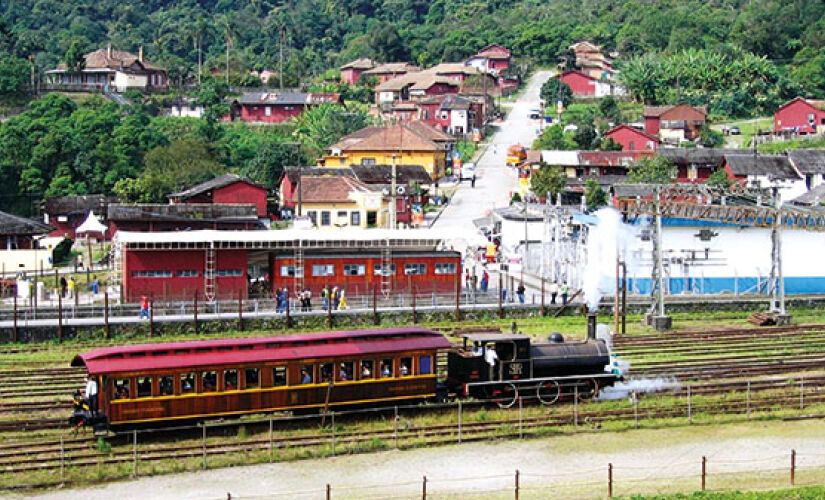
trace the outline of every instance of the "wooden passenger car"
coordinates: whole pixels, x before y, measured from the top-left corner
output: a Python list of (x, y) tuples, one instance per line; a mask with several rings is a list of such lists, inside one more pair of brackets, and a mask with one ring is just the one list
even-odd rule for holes
[(436, 352), (450, 345), (442, 334), (422, 328), (394, 328), (390, 329), (333, 332), (277, 337), (209, 340), (123, 346), (98, 349), (77, 355), (70, 365), (84, 366), (89, 374), (95, 377), (101, 389), (99, 406), (113, 426), (181, 419), (204, 418), (260, 412), (331, 407), (353, 404), (425, 399), (436, 395)]
[(300, 281), (317, 296), (324, 287), (336, 286), (345, 288), (349, 296), (367, 295), (373, 293), (374, 288), (380, 288), (387, 277), (393, 291), (402, 291), (408, 294), (411, 286), (418, 293), (454, 293), (460, 284), (461, 260), (459, 252), (450, 251), (435, 252), (400, 252), (391, 254), (391, 267), (383, 270), (384, 260), (381, 254), (335, 254), (306, 256), (303, 260), (303, 280), (296, 280), (295, 259), (291, 256), (279, 256), (274, 259), (274, 288), (292, 288)]

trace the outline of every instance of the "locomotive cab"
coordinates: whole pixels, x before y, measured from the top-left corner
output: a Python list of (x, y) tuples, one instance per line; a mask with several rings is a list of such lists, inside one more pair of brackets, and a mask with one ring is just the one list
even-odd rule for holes
[(484, 333), (462, 335), (462, 344), (448, 351), (448, 369), (449, 377), (447, 381), (450, 392), (460, 395), (471, 395), (462, 387), (468, 383), (503, 381), (531, 378), (530, 336), (516, 334)]

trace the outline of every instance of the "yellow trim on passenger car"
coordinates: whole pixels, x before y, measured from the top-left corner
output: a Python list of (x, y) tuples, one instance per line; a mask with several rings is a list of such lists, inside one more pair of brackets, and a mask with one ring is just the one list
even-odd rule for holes
[[(231, 395), (235, 394), (272, 392), (293, 389), (325, 388), (329, 386), (329, 382), (323, 382), (319, 383), (290, 385), (262, 388), (257, 388), (241, 390), (204, 392), (165, 396), (146, 397), (127, 399), (121, 399), (111, 400), (109, 404), (120, 404), (136, 402), (143, 402), (173, 400), (197, 397), (212, 397), (216, 395)], [(351, 381), (336, 381), (332, 387), (347, 386), (351, 386), (368, 383), (379, 383), (402, 380), (417, 380), (436, 379), (436, 374), (425, 375), (398, 377), (392, 377)]]
[(134, 423), (140, 423), (171, 420), (191, 419), (196, 418), (258, 413), (264, 413), (268, 412), (329, 406), (336, 406), (397, 400), (434, 397), (436, 393), (429, 393), (427, 394), (421, 394), (383, 398), (335, 402), (331, 402), (327, 405), (322, 403), (307, 405), (289, 406), (273, 408), (263, 408), (252, 410), (246, 410), (227, 412), (187, 415), (149, 419), (115, 421), (111, 421), (110, 424), (115, 425)]

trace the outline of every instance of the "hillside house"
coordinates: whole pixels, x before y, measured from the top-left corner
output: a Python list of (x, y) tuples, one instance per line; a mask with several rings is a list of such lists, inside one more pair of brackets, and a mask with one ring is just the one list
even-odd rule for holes
[(758, 155), (737, 153), (725, 155), (720, 166), (728, 175), (729, 179), (741, 182), (748, 186), (765, 188), (770, 187), (778, 187), (781, 200), (792, 200), (808, 191), (804, 178), (785, 155)]
[(335, 93), (306, 93), (284, 92), (263, 92), (261, 93), (245, 93), (238, 99), (232, 102), (230, 113), (225, 119), (233, 121), (238, 120), (245, 122), (266, 123), (280, 123), (299, 115), (305, 110), (311, 107), (327, 103), (343, 105), (342, 95)]
[(173, 99), (167, 103), (168, 115), (174, 117), (195, 118), (199, 118), (203, 117), (205, 110), (204, 106), (198, 103), (198, 100), (193, 98), (180, 98), (178, 99)]
[(375, 91), (376, 104), (385, 111), (389, 110), (390, 104), (399, 101), (405, 101), (439, 95), (454, 94), (459, 92), (460, 84), (458, 80), (433, 74), (428, 72), (417, 72), (388, 80), (376, 86)]
[(470, 133), (475, 129), (481, 129), (483, 125), (483, 107), (481, 103), (475, 100), (458, 95), (448, 95), (426, 100), (419, 102), (419, 118), (422, 122), (441, 130), (458, 136)]
[(695, 107), (685, 104), (670, 106), (645, 106), (643, 112), (645, 132), (650, 135), (658, 136), (662, 142), (678, 144), (683, 141), (693, 141), (699, 137), (700, 129), (707, 123), (707, 108), (703, 106)]
[(594, 78), (601, 80), (611, 79), (614, 75), (615, 71), (612, 64), (612, 59), (606, 56), (600, 46), (588, 41), (580, 41), (569, 46), (569, 49), (575, 53), (575, 65), (585, 74)]
[(677, 175), (676, 182), (685, 183), (698, 183), (705, 182), (712, 174), (718, 170), (724, 157), (728, 155), (746, 153), (740, 149), (706, 148), (691, 148), (675, 147), (673, 148), (662, 148), (657, 151), (659, 155), (668, 159), (677, 167)]
[(579, 70), (568, 70), (555, 77), (559, 79), (570, 87), (575, 97), (603, 97), (613, 95), (622, 95), (625, 91), (608, 82), (602, 81)]
[(623, 151), (648, 150), (657, 150), (659, 146), (659, 141), (658, 137), (649, 134), (632, 126), (626, 124), (622, 124), (613, 128), (604, 135), (605, 139), (611, 139), (617, 144), (621, 145)]
[(375, 76), (378, 80), (379, 84), (387, 81), (391, 79), (406, 75), (406, 74), (421, 71), (421, 68), (405, 62), (400, 62), (396, 63), (390, 63), (380, 64), (368, 70), (363, 71), (361, 74)]
[(235, 174), (226, 174), (194, 186), (180, 192), (169, 194), (168, 197), (171, 204), (251, 204), (255, 206), (258, 217), (263, 219), (268, 217), (267, 206), (267, 188), (243, 178)]
[(168, 78), (166, 70), (152, 63), (144, 58), (143, 47), (139, 47), (137, 55), (125, 51), (113, 50), (110, 43), (106, 48), (99, 49), (84, 55), (85, 66), (79, 73), (70, 70), (64, 63), (59, 64), (56, 68), (45, 72), (47, 88), (57, 90), (86, 90), (90, 89), (105, 90), (109, 89), (121, 92), (132, 90), (151, 91), (156, 90), (163, 91), (168, 89)]
[(368, 58), (359, 58), (340, 67), (340, 74), (341, 82), (352, 86), (356, 85), (362, 73), (363, 73), (376, 67), (376, 62)]
[(820, 134), (825, 133), (825, 100), (807, 99), (798, 97), (779, 107), (775, 113), (774, 118), (774, 132), (779, 133), (788, 132), (801, 135), (816, 134)]
[(54, 237), (65, 237), (75, 240), (75, 229), (82, 224), (91, 211), (98, 215), (104, 215), (108, 204), (116, 200), (100, 194), (96, 195), (86, 195), (68, 196), (47, 198), (43, 204), (43, 221), (54, 228), (48, 235)]
[(448, 148), (453, 138), (417, 121), (385, 127), (368, 127), (343, 137), (339, 142), (327, 148), (327, 153), (319, 162), (319, 166), (336, 167), (344, 167), (352, 165), (375, 165), (386, 164), (421, 165), (434, 181), (444, 175)]
[(317, 229), (336, 229), (344, 227), (359, 228), (380, 227), (386, 224), (388, 213), (387, 201), (381, 191), (368, 186), (352, 176), (344, 175), (325, 175), (321, 176), (301, 176), (297, 188), (300, 192), (303, 213), (307, 215)]
[(500, 74), (508, 70), (510, 66), (511, 51), (497, 44), (492, 44), (483, 48), (465, 62), (466, 65), (475, 67), (485, 72)]

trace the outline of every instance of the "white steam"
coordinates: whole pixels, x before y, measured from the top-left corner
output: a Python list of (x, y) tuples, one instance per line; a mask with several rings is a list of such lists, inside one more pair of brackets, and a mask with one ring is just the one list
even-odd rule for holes
[(612, 208), (607, 207), (598, 210), (593, 214), (598, 220), (597, 224), (589, 227), (587, 242), (587, 262), (584, 273), (582, 286), (585, 303), (590, 311), (597, 310), (602, 296), (606, 293), (615, 293), (616, 262), (618, 257), (628, 260), (629, 254), (627, 250), (633, 242), (634, 236), (632, 228), (622, 222), (620, 213)]
[(635, 379), (625, 382), (619, 382), (611, 387), (606, 387), (601, 390), (597, 400), (613, 400), (622, 399), (631, 395), (633, 393), (638, 394), (669, 392), (680, 392), (681, 386), (677, 380), (672, 378), (658, 378), (654, 379), (645, 378), (641, 379)]

